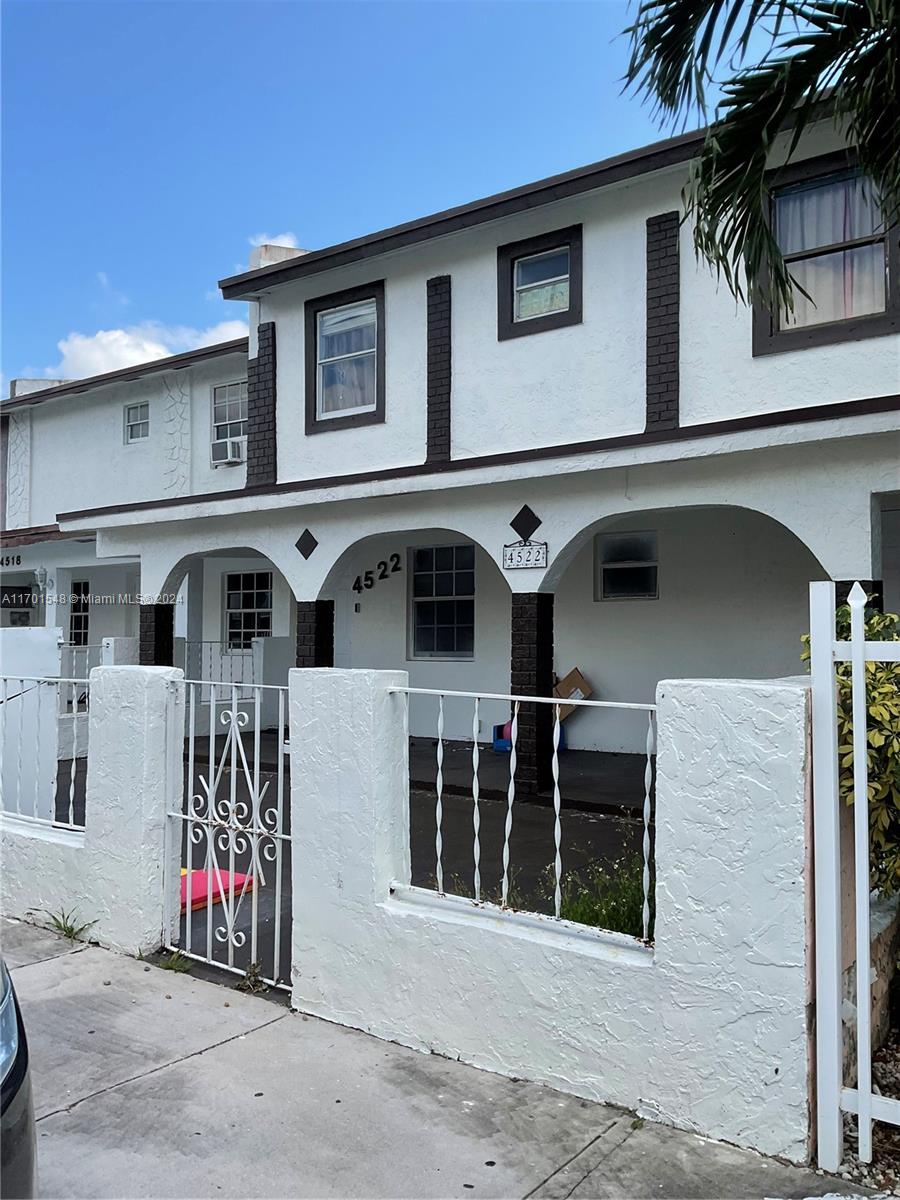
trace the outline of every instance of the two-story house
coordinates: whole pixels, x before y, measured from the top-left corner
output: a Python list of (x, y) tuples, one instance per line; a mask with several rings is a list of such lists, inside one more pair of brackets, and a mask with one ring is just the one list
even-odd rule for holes
[[(680, 194), (702, 135), (689, 134), (335, 246), (308, 252), (271, 248), (253, 269), (220, 282), (224, 297), (251, 304), (250, 347), (235, 343), (13, 398), (3, 406), (8, 462), (4, 557), (17, 559), (6, 585), (31, 584), (36, 568), (96, 590), (112, 571), (142, 602), (114, 616), (77, 603), (36, 616), (93, 642), (112, 625), (139, 637), (142, 662), (184, 661), (189, 677), (283, 682), (288, 664), (408, 669), (412, 686), (547, 696), (557, 676), (578, 666), (600, 699), (647, 701), (666, 676), (767, 677), (797, 673), (811, 579), (869, 580), (870, 591), (900, 609), (900, 242), (897, 229), (885, 230), (877, 198), (827, 121), (811, 131), (787, 169), (773, 153), (770, 200), (773, 225), (794, 274), (808, 292), (789, 319), (740, 305), (693, 254), (690, 229), (681, 223)], [(581, 712), (566, 725), (570, 747), (638, 750), (645, 734), (628, 716)], [(540, 729), (522, 733), (520, 780), (535, 779)], [(471, 707), (447, 703), (447, 736), (471, 736)], [(433, 733), (431, 698), (412, 697), (411, 732)], [(505, 709), (485, 706), (481, 736)]]

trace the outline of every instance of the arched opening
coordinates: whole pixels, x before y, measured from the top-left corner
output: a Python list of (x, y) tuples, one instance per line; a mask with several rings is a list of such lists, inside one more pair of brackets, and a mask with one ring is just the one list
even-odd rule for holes
[[(659, 680), (670, 678), (774, 678), (800, 673), (800, 637), (808, 629), (808, 583), (829, 577), (817, 559), (793, 533), (765, 514), (735, 506), (654, 509), (604, 518), (581, 531), (559, 555), (544, 584), (554, 592), (555, 663), (558, 675), (577, 665), (593, 688), (595, 698), (652, 703)], [(567, 744), (574, 749), (641, 753), (645, 730), (630, 715), (581, 710), (567, 721)]]
[(287, 686), (287, 670), (295, 663), (295, 600), (289, 583), (271, 560), (250, 547), (233, 547), (184, 556), (169, 572), (161, 594), (174, 598), (174, 664), (184, 670), (186, 679), (210, 683)]
[[(480, 692), (508, 692), (510, 645), (510, 588), (494, 561), (484, 548), (460, 530), (428, 527), (367, 536), (352, 544), (338, 558), (324, 582), (318, 597), (334, 602), (334, 666), (348, 668), (407, 670), (411, 687)], [(429, 697), (411, 696), (409, 701), (413, 769), (419, 740), (435, 737), (435, 705)], [(472, 703), (448, 698), (445, 707), (445, 732), (448, 739), (472, 739)], [(481, 737), (490, 738), (490, 721), (507, 720), (507, 705), (487, 705), (481, 716)]]

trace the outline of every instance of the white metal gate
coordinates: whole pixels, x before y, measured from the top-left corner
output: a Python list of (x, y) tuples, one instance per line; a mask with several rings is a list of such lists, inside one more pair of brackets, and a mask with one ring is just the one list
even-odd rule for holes
[[(286, 730), (287, 688), (208, 681), (178, 681), (172, 687), (185, 689), (185, 732), (182, 786), (168, 812), (170, 847), (166, 893), (171, 909), (167, 927), (173, 934), (167, 948), (258, 982), (286, 988), (290, 987), (291, 927), (289, 765)], [(173, 863), (179, 863), (178, 877), (173, 877)]]
[[(834, 583), (811, 583), (811, 652), (814, 797), (817, 1113), (819, 1166), (826, 1170), (837, 1170), (843, 1155), (842, 1112), (857, 1114), (860, 1159), (866, 1163), (872, 1160), (872, 1120), (900, 1125), (900, 1100), (872, 1092), (871, 1009), (872, 992), (869, 875), (870, 865), (867, 739), (866, 662), (900, 662), (900, 642), (865, 641), (865, 593), (857, 581), (850, 592), (851, 634), (849, 641), (836, 639)], [(855, 1021), (857, 1052), (857, 1086), (845, 1087), (842, 1072), (843, 1039), (842, 1006), (840, 814), (836, 664), (849, 663), (851, 677), (854, 824), (856, 993)]]

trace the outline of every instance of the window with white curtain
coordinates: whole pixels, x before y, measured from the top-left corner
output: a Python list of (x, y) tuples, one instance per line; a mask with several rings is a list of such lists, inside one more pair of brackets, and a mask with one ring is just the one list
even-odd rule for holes
[(374, 298), (318, 313), (317, 319), (317, 408), (316, 415), (319, 420), (375, 411), (377, 388), (377, 319), (376, 302)]
[(774, 230), (788, 269), (805, 294), (794, 288), (794, 312), (780, 316), (779, 328), (789, 330), (884, 313), (887, 301), (885, 228), (878, 196), (870, 180), (855, 170), (796, 185), (773, 193)]

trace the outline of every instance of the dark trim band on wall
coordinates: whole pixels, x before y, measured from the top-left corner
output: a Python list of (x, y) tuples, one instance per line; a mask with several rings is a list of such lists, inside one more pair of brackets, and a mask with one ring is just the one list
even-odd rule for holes
[(648, 217), (646, 227), (646, 429), (670, 430), (679, 426), (679, 406), (680, 280), (679, 247), (680, 219), (678, 212), (673, 211)]
[(256, 496), (300, 494), (322, 488), (457, 473), (473, 470), (584, 455), (622, 448), (661, 445), (807, 423), (900, 411), (900, 393), (890, 395), (763, 413), (680, 427), (674, 430), (655, 430), (578, 442), (539, 447), (434, 463), (419, 464), (281, 483), (274, 486), (174, 497), (60, 513), (56, 520), (65, 522), (107, 515), (138, 512), (245, 498), (249, 494)]
[(275, 323), (270, 321), (258, 325), (258, 348), (257, 357), (248, 361), (247, 458), (246, 486), (274, 485), (277, 481), (277, 447), (276, 338)]
[[(501, 341), (582, 323), (582, 225), (576, 225), (497, 247), (498, 339)], [(567, 309), (517, 321), (514, 311), (515, 264), (517, 260), (557, 248), (569, 250), (569, 303)]]
[(427, 280), (427, 447), (426, 462), (449, 461), (451, 450), (451, 396), (452, 374), (451, 347), (451, 276), (443, 275)]
[[(307, 435), (385, 422), (385, 289), (383, 279), (371, 283), (307, 300), (304, 306), (305, 337), (304, 346), (305, 376), (305, 431)], [(323, 419), (317, 416), (318, 358), (317, 327), (319, 314), (328, 310), (363, 301), (374, 299), (376, 307), (376, 400), (374, 410)]]

